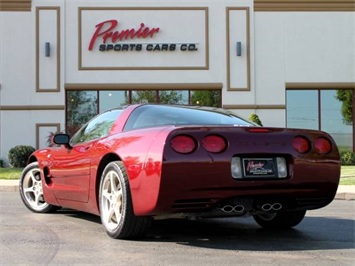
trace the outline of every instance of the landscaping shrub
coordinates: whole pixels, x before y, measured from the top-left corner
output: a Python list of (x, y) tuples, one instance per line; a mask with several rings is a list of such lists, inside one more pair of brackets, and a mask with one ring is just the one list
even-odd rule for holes
[(350, 151), (341, 151), (340, 154), (341, 160), (341, 164), (344, 165), (355, 165), (355, 153)]
[(249, 119), (249, 121), (253, 122), (260, 126), (264, 126), (263, 125), (258, 115), (254, 113), (250, 115), (248, 119)]
[(29, 157), (35, 150), (36, 149), (31, 146), (21, 145), (19, 145), (10, 149), (8, 155), (9, 162), (12, 167), (25, 167), (27, 163)]

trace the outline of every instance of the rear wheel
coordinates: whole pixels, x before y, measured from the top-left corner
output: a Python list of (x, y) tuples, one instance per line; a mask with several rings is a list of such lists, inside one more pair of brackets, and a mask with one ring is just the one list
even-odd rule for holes
[(56, 211), (61, 207), (51, 205), (46, 202), (43, 195), (42, 182), (40, 176), (40, 171), (39, 167), (38, 162), (33, 162), (25, 167), (20, 178), (19, 189), (20, 195), (23, 202), (27, 208), (34, 212), (39, 213), (46, 213)]
[(284, 229), (293, 227), (299, 224), (303, 219), (305, 217), (306, 211), (292, 211), (288, 212), (268, 213), (267, 213), (255, 215), (253, 217), (256, 222), (262, 227), (266, 228), (279, 229)]
[(108, 235), (113, 238), (120, 239), (131, 239), (143, 236), (149, 229), (151, 222), (151, 217), (139, 217), (134, 214), (131, 197), (127, 173), (122, 162), (116, 161), (108, 164), (105, 168), (102, 175), (99, 192), (99, 200), (101, 221)]

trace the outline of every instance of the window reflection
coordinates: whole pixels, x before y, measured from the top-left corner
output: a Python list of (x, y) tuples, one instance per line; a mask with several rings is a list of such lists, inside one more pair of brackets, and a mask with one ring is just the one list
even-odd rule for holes
[(159, 92), (158, 90), (159, 96), (159, 103), (166, 104), (183, 104), (187, 105), (188, 103), (188, 91), (184, 90), (185, 91), (177, 90), (160, 90)]
[(335, 140), (338, 146), (342, 146), (351, 147), (353, 146), (352, 130), (352, 126), (345, 123), (341, 112), (342, 104), (336, 97), (337, 91), (335, 90), (325, 90), (321, 92), (321, 130), (325, 131), (331, 135)]
[(287, 114), (286, 113), (287, 119), (287, 127), (292, 128), (317, 129), (318, 129), (318, 94), (318, 90), (288, 90), (286, 96), (286, 100), (287, 106), (286, 110)]
[(145, 103), (156, 103), (157, 101), (157, 91), (153, 90), (137, 90), (131, 92), (131, 102), (132, 104)]
[(92, 90), (88, 91), (82, 90), (68, 90), (66, 93), (67, 102), (66, 103), (66, 123), (67, 133), (72, 135), (82, 126), (94, 116), (107, 110), (129, 104), (148, 103), (195, 105), (218, 107), (221, 106), (221, 90)]
[(128, 91), (99, 91), (99, 113), (101, 113), (107, 110), (125, 105), (128, 103)]
[(67, 116), (67, 126), (66, 130), (68, 134), (72, 135), (84, 124), (98, 113), (97, 106), (97, 91), (67, 91), (67, 102), (66, 106)]
[(342, 102), (337, 99), (337, 90), (287, 90), (286, 97), (286, 102), (287, 104), (286, 109), (287, 127), (292, 128), (300, 128), (321, 130), (330, 134), (340, 148), (352, 149), (354, 144), (353, 141), (353, 126), (350, 124), (345, 122), (342, 112)]
[(106, 136), (107, 136), (111, 129), (113, 124), (118, 117), (122, 110), (113, 110), (104, 113), (96, 117), (92, 120), (84, 127), (79, 130), (73, 137), (71, 140), (71, 145), (73, 145), (79, 143), (85, 142)]
[(190, 104), (192, 105), (209, 106), (216, 107), (220, 107), (221, 105), (221, 92), (218, 90), (193, 90), (195, 91), (191, 91), (191, 99)]

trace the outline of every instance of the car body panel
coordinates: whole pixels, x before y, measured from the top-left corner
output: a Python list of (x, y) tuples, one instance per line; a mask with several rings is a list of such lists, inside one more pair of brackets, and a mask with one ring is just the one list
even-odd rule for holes
[[(134, 213), (138, 216), (156, 216), (177, 213), (206, 213), (231, 200), (250, 201), (250, 211), (254, 210), (259, 203), (272, 199), (282, 202), (285, 210), (303, 210), (320, 208), (330, 203), (334, 198), (340, 178), (340, 166), (339, 153), (333, 139), (326, 133), (321, 131), (262, 127), (262, 131), (251, 124), (248, 126), (230, 125), (162, 125), (126, 130), (128, 120), (140, 105), (133, 105), (124, 109), (113, 125), (107, 136), (87, 142), (77, 144), (69, 148), (64, 146), (43, 149), (35, 152), (30, 159), (39, 161), (45, 201), (51, 204), (71, 208), (99, 215), (98, 196), (98, 188), (102, 170), (108, 159), (122, 161), (128, 174)], [(287, 178), (233, 178), (231, 171), (231, 162), (233, 157), (248, 159), (253, 158), (270, 158), (283, 157), (287, 162)], [(297, 152), (291, 144), (295, 136), (303, 136), (310, 140), (311, 144), (319, 137), (329, 139), (333, 150), (325, 155), (315, 153), (313, 145), (311, 150), (303, 154)], [(181, 154), (171, 149), (171, 140), (178, 135), (192, 136), (196, 141), (197, 147), (191, 154)], [(222, 153), (209, 153), (201, 144), (204, 138), (210, 135), (222, 136), (227, 142), (227, 147)]]
[[(301, 155), (297, 154), (288, 143), (300, 131), (283, 129), (272, 129), (267, 133), (251, 133), (247, 131), (251, 128), (206, 128), (207, 134), (217, 132), (232, 141), (232, 135), (241, 138), (230, 142), (227, 152), (216, 155), (211, 160), (204, 150), (196, 151), (193, 158), (188, 159), (178, 156), (171, 151), (164, 151), (165, 160), (163, 167), (162, 180), (158, 210), (162, 212), (171, 211), (187, 211), (207, 209), (225, 199), (242, 197), (247, 198), (288, 198), (309, 200), (308, 208), (313, 208), (327, 205), (334, 198), (338, 185), (340, 173), (339, 155), (336, 149), (330, 154), (326, 160), (320, 156), (312, 153)], [(232, 178), (230, 170), (232, 156), (255, 157), (272, 157), (276, 155), (286, 157), (289, 165), (289, 173), (287, 178), (278, 180), (264, 178), (236, 180)], [(326, 133), (304, 130), (302, 133), (311, 139), (319, 137)], [(198, 138), (202, 138), (205, 133), (197, 127), (195, 130), (190, 129), (188, 134), (194, 135)], [(186, 129), (182, 129), (186, 135)], [(199, 198), (200, 204), (196, 203)], [(191, 208), (187, 207), (191, 203)]]

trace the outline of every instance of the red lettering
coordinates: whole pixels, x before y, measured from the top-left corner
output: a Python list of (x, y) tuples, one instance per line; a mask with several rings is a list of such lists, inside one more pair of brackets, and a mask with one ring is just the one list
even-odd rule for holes
[[(96, 25), (96, 29), (97, 28), (91, 39), (88, 50), (92, 50), (93, 47), (97, 38), (102, 35), (110, 31), (116, 27), (118, 23), (118, 21), (116, 20), (109, 20), (100, 23)], [(107, 29), (102, 32), (101, 31), (105, 24), (107, 24), (107, 23), (111, 24)], [(105, 43), (108, 36), (105, 38), (104, 39), (104, 43)]]
[(152, 28), (149, 33), (150, 37), (153, 37), (154, 34), (159, 32), (159, 29), (161, 28)]
[(113, 31), (118, 25), (118, 20), (107, 20), (96, 25), (96, 30), (93, 35), (89, 45), (88, 50), (92, 50), (97, 40), (101, 35), (102, 39), (102, 43), (107, 43), (111, 38), (111, 42), (114, 43), (118, 41), (118, 40), (122, 41), (124, 39), (145, 38), (149, 37), (153, 38), (154, 35), (159, 32), (160, 28), (152, 28), (146, 27), (144, 23), (140, 23), (140, 27), (138, 30), (132, 29), (126, 29), (119, 31)]
[(125, 39), (127, 40), (129, 38), (133, 39), (135, 34), (135, 30), (133, 29), (129, 29), (125, 30), (122, 30), (119, 35), (119, 38), (120, 40)]
[(135, 36), (139, 38), (140, 36), (141, 38), (142, 31), (145, 25), (146, 24), (142, 23), (141, 22), (139, 30), (135, 33)]

